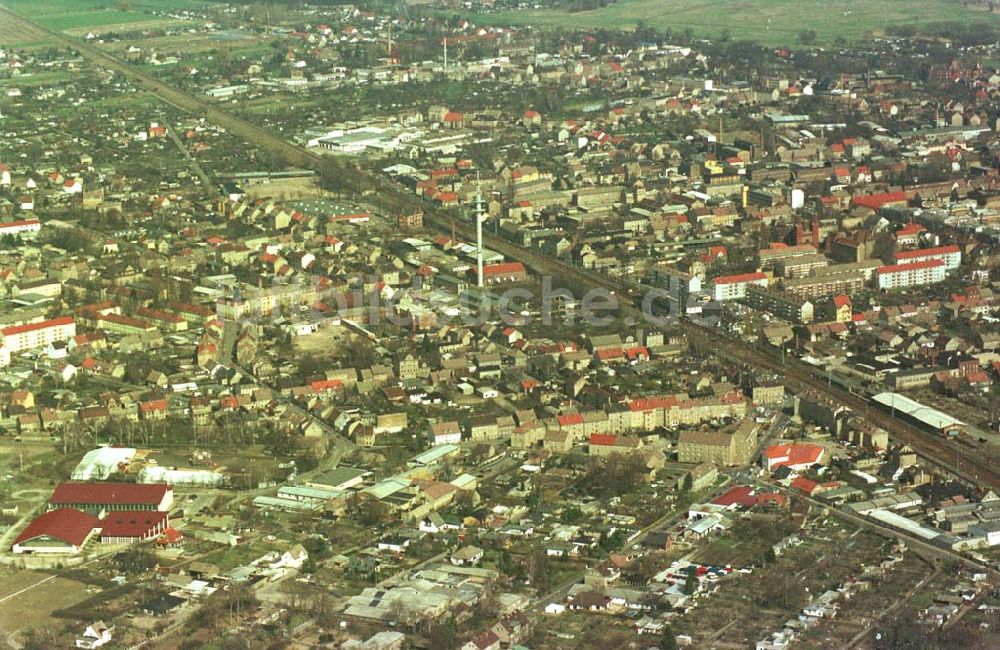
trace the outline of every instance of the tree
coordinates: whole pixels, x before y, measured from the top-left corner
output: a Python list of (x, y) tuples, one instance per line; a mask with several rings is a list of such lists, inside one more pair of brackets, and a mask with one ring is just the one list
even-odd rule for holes
[(28, 650), (40, 650), (57, 646), (55, 631), (47, 627), (43, 629), (31, 627), (23, 634), (22, 641), (23, 639), (22, 647)]
[(661, 650), (675, 650), (679, 647), (674, 633), (671, 627), (668, 624), (664, 629), (663, 633), (661, 637), (659, 646)]
[(500, 552), (497, 562), (497, 567), (500, 572), (506, 575), (512, 575), (513, 566), (511, 554), (505, 549)]
[(329, 546), (324, 538), (319, 536), (311, 536), (302, 541), (302, 545), (309, 555), (310, 559), (314, 558), (321, 559), (327, 557), (330, 551)]
[(798, 36), (799, 42), (804, 45), (809, 45), (814, 43), (817, 39), (817, 35), (816, 31), (811, 29), (807, 29), (800, 32)]
[(458, 629), (453, 619), (449, 618), (445, 618), (432, 626), (428, 634), (429, 646), (435, 648), (447, 648), (455, 646), (458, 635)]
[(693, 564), (688, 566), (683, 590), (685, 595), (692, 596), (697, 590), (698, 582), (696, 565)]
[(771, 567), (764, 576), (763, 587), (758, 594), (759, 603), (765, 607), (783, 607), (798, 606), (806, 600), (807, 594), (803, 582), (786, 571)]
[(340, 353), (345, 362), (346, 367), (357, 368), (367, 368), (374, 364), (377, 360), (378, 356), (373, 344), (369, 339), (355, 335), (348, 338), (340, 348)]
[(541, 502), (541, 491), (534, 487), (525, 498), (525, 504), (531, 511), (536, 511)]
[(113, 561), (116, 567), (129, 573), (143, 573), (156, 566), (158, 563), (156, 556), (151, 550), (143, 547), (134, 547), (134, 548), (124, 551), (114, 556)]
[(896, 241), (894, 236), (891, 232), (883, 231), (876, 236), (873, 248), (873, 252), (876, 257), (887, 263), (891, 262), (895, 253)]
[(614, 532), (603, 536), (600, 541), (600, 547), (607, 552), (614, 552), (621, 548), (626, 543), (626, 538), (624, 530), (616, 528)]
[(584, 520), (584, 514), (580, 508), (576, 506), (570, 506), (563, 511), (560, 516), (560, 521), (565, 524), (574, 524)]
[(529, 581), (538, 591), (543, 591), (550, 586), (552, 577), (548, 569), (548, 559), (544, 550), (537, 547), (530, 552), (528, 559), (528, 570), (527, 572)]
[(383, 503), (375, 499), (369, 499), (360, 506), (358, 519), (361, 524), (367, 527), (380, 526), (388, 521), (390, 515), (388, 507)]

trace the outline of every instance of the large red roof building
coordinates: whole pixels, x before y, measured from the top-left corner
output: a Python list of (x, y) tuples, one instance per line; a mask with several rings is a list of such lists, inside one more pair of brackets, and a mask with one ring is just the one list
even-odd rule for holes
[(168, 510), (173, 501), (173, 486), (161, 484), (99, 483), (62, 483), (55, 488), (49, 500), (49, 509), (72, 508), (93, 511), (155, 510), (164, 512)]
[(74, 554), (79, 553), (92, 536), (101, 526), (99, 519), (79, 510), (68, 508), (59, 508), (45, 513), (34, 519), (15, 540), (12, 547), (13, 553), (45, 553)]

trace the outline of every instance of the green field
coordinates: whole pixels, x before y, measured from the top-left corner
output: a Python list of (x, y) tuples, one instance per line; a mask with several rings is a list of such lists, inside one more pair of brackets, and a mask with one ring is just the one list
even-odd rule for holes
[(81, 29), (159, 20), (159, 17), (146, 12), (156, 10), (160, 11), (200, 7), (210, 3), (209, 0), (1, 0), (0, 3), (20, 14), (52, 29), (64, 30)]
[(982, 5), (962, 6), (961, 0), (868, 0), (864, 2), (848, 0), (717, 0), (708, 3), (689, 0), (619, 0), (598, 10), (574, 13), (562, 10), (511, 11), (475, 16), (474, 20), (480, 23), (529, 25), (542, 28), (579, 28), (632, 29), (640, 20), (650, 27), (681, 32), (690, 27), (695, 35), (712, 38), (726, 33), (735, 39), (753, 40), (772, 45), (794, 45), (802, 30), (815, 30), (819, 42), (829, 43), (840, 37), (852, 41), (894, 25), (922, 25), (951, 21), (971, 22), (984, 21), (1000, 27), (1000, 13), (989, 14)]

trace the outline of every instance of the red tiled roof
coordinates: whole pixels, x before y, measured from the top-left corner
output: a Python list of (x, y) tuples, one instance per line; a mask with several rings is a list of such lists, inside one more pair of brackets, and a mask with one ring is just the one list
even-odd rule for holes
[(658, 396), (660, 397), (639, 398), (632, 400), (629, 404), (630, 411), (642, 411), (653, 410), (659, 408), (668, 409), (676, 406), (680, 403), (677, 398), (673, 396)]
[(168, 491), (172, 490), (171, 486), (162, 484), (97, 483), (62, 483), (55, 488), (49, 500), (51, 505), (68, 504), (101, 505), (106, 504), (133, 505), (160, 505)]
[(624, 355), (624, 351), (619, 347), (613, 347), (615, 348), (610, 348), (598, 350), (596, 354), (600, 360), (604, 361), (605, 360), (622, 358)]
[(649, 356), (648, 348), (644, 346), (637, 346), (639, 347), (628, 348), (624, 351), (625, 355), (631, 359), (640, 358), (648, 358)]
[(60, 326), (69, 325), (74, 322), (73, 316), (65, 316), (57, 318), (34, 323), (7, 327), (0, 330), (4, 336), (14, 336), (18, 334)]
[(727, 507), (733, 505), (740, 505), (746, 507), (751, 507), (756, 504), (756, 499), (754, 496), (754, 488), (751, 486), (735, 486), (730, 489), (712, 501), (711, 503), (718, 506)]
[(569, 426), (583, 423), (583, 415), (579, 413), (574, 413), (558, 416), (557, 420), (560, 426)]
[(141, 412), (167, 411), (168, 407), (168, 400), (164, 398), (164, 399), (151, 400), (140, 403), (139, 407)]
[(338, 379), (334, 379), (330, 380), (324, 380), (314, 381), (310, 383), (310, 388), (314, 391), (336, 390), (343, 387), (343, 382)]
[(791, 483), (791, 487), (811, 495), (818, 485), (818, 483), (807, 478), (799, 476), (794, 479)]
[(895, 232), (897, 236), (905, 236), (910, 235), (917, 234), (926, 230), (923, 226), (915, 223), (908, 223)]
[(784, 505), (786, 501), (783, 495), (773, 492), (768, 492), (756, 493), (752, 486), (741, 485), (731, 488), (711, 502), (712, 504), (724, 507), (736, 505), (748, 508), (769, 503), (775, 503), (779, 505)]
[(852, 205), (877, 210), (886, 205), (892, 203), (906, 203), (908, 199), (906, 192), (890, 192), (892, 193), (870, 194), (872, 195), (859, 196), (852, 198)]
[(714, 278), (712, 282), (715, 284), (731, 284), (763, 280), (767, 278), (766, 274), (762, 272), (757, 272), (753, 273), (748, 273), (725, 276), (721, 276)]
[(25, 219), (23, 220), (16, 220), (5, 222), (0, 223), (0, 229), (10, 228), (23, 226), (39, 224), (39, 219)]
[(591, 434), (589, 440), (589, 445), (606, 446), (612, 446), (616, 445), (618, 437), (613, 434)]
[(913, 250), (909, 251), (901, 251), (896, 253), (896, 259), (899, 260), (911, 259), (929, 256), (944, 255), (959, 253), (961, 249), (956, 245), (950, 245), (939, 247)]
[(100, 521), (94, 516), (72, 508), (62, 508), (47, 512), (34, 519), (15, 540), (14, 545), (42, 536), (48, 536), (71, 545), (80, 546), (94, 529), (100, 527)]
[(850, 306), (852, 303), (850, 297), (844, 294), (839, 294), (832, 299), (836, 307), (841, 308), (839, 307)]
[(503, 263), (485, 265), (483, 271), (484, 275), (494, 275), (517, 274), (525, 273), (527, 271), (521, 262), (507, 262)]
[[(769, 446), (764, 452), (772, 469), (776, 467), (812, 464), (818, 462), (822, 455), (824, 450), (822, 446), (806, 443)], [(776, 460), (786, 458), (788, 460)]]
[(774, 503), (782, 506), (786, 504), (787, 500), (784, 494), (773, 492), (764, 492), (756, 495), (756, 501), (757, 505), (763, 505), (769, 503)]
[(875, 271), (879, 274), (885, 274), (903, 272), (928, 268), (932, 268), (944, 265), (944, 261), (940, 259), (931, 259), (922, 261), (899, 264), (883, 266), (878, 267)]

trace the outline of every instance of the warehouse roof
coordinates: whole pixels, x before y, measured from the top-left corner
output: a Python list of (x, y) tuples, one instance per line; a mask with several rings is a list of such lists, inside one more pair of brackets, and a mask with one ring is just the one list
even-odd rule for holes
[(903, 413), (934, 429), (938, 430), (953, 426), (964, 426), (965, 423), (945, 413), (923, 405), (905, 396), (890, 392), (883, 392), (874, 395), (872, 399), (877, 402)]

